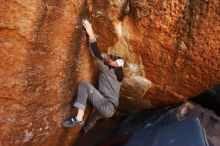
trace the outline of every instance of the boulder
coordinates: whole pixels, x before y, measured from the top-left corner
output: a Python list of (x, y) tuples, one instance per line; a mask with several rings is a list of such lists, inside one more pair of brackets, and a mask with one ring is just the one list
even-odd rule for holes
[[(126, 62), (124, 70), (125, 77), (121, 91), (120, 104), (119, 109), (129, 112), (143, 108), (153, 108), (161, 105), (179, 102), (195, 96), (220, 82), (220, 7), (220, 2), (216, 0), (177, 0), (168, 1), (156, 0), (141, 1), (135, 0), (104, 0), (100, 1), (84, 0), (37, 0), (31, 1), (19, 0), (3, 1), (0, 7), (0, 101), (0, 126), (0, 145), (45, 146), (72, 145), (79, 135), (80, 127), (69, 129), (62, 128), (60, 124), (71, 112), (71, 103), (76, 95), (77, 84), (82, 79), (94, 84), (97, 78), (98, 71), (88, 49), (88, 42), (86, 34), (81, 23), (82, 18), (86, 18), (90, 20), (97, 36), (98, 42), (102, 52), (116, 54), (122, 56)], [(86, 116), (90, 112), (89, 107)]]

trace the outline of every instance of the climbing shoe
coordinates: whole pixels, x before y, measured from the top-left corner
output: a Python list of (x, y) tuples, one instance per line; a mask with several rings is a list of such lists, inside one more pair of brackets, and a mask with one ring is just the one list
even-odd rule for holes
[(83, 125), (84, 123), (83, 119), (82, 121), (78, 121), (75, 117), (74, 117), (70, 118), (70, 119), (63, 122), (62, 125), (64, 127), (68, 128), (73, 127), (79, 125)]
[(102, 119), (103, 117), (100, 113), (94, 110), (92, 113), (91, 117), (89, 119), (85, 124), (83, 128), (83, 130), (84, 134), (85, 134), (93, 128), (97, 121), (98, 120)]
[(97, 121), (90, 121), (88, 122), (87, 122), (83, 128), (83, 130), (84, 134), (85, 134), (93, 128), (96, 122)]

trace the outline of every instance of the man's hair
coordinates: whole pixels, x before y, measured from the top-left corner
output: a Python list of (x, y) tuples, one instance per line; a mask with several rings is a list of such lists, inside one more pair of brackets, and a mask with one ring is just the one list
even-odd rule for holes
[[(123, 67), (122, 66), (118, 66), (120, 67), (113, 68), (115, 73), (117, 77), (117, 80), (120, 82), (122, 82), (124, 77)], [(117, 56), (110, 54), (110, 58), (115, 61), (119, 59), (123, 59), (119, 56)]]
[(116, 61), (118, 59), (123, 59), (119, 56), (116, 56), (111, 54), (109, 55), (112, 60)]
[(121, 81), (122, 83), (124, 76), (123, 68), (121, 67), (116, 67), (118, 68), (114, 68), (114, 71), (117, 77), (117, 79), (120, 83)]

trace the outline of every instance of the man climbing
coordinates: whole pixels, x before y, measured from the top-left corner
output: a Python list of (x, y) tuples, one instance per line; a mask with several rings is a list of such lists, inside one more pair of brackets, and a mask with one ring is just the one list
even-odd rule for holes
[(104, 60), (102, 57), (98, 46), (96, 40), (92, 27), (88, 20), (82, 20), (83, 26), (84, 26), (89, 37), (89, 48), (92, 54), (96, 60), (96, 62), (100, 71), (98, 90), (92, 85), (84, 81), (80, 81), (78, 87), (77, 96), (76, 100), (73, 105), (78, 110), (77, 115), (62, 123), (62, 127), (71, 127), (84, 124), (83, 118), (87, 99), (89, 100), (95, 109), (91, 117), (84, 127), (84, 131), (86, 132), (92, 128), (98, 119), (105, 118), (110, 118), (114, 113), (119, 103), (119, 94), (121, 83), (123, 79), (124, 75), (123, 70), (124, 61), (118, 56), (110, 55), (108, 60)]

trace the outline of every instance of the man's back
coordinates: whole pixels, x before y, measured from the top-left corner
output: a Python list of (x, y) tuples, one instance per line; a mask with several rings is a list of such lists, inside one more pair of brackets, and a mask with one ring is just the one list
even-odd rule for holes
[(118, 98), (119, 100), (119, 94), (121, 83), (118, 81), (116, 76), (114, 72), (114, 69), (109, 69), (109, 71), (103, 72), (100, 73), (99, 78), (99, 85), (98, 89), (103, 96), (107, 98), (109, 98), (110, 101), (117, 107), (119, 103)]

